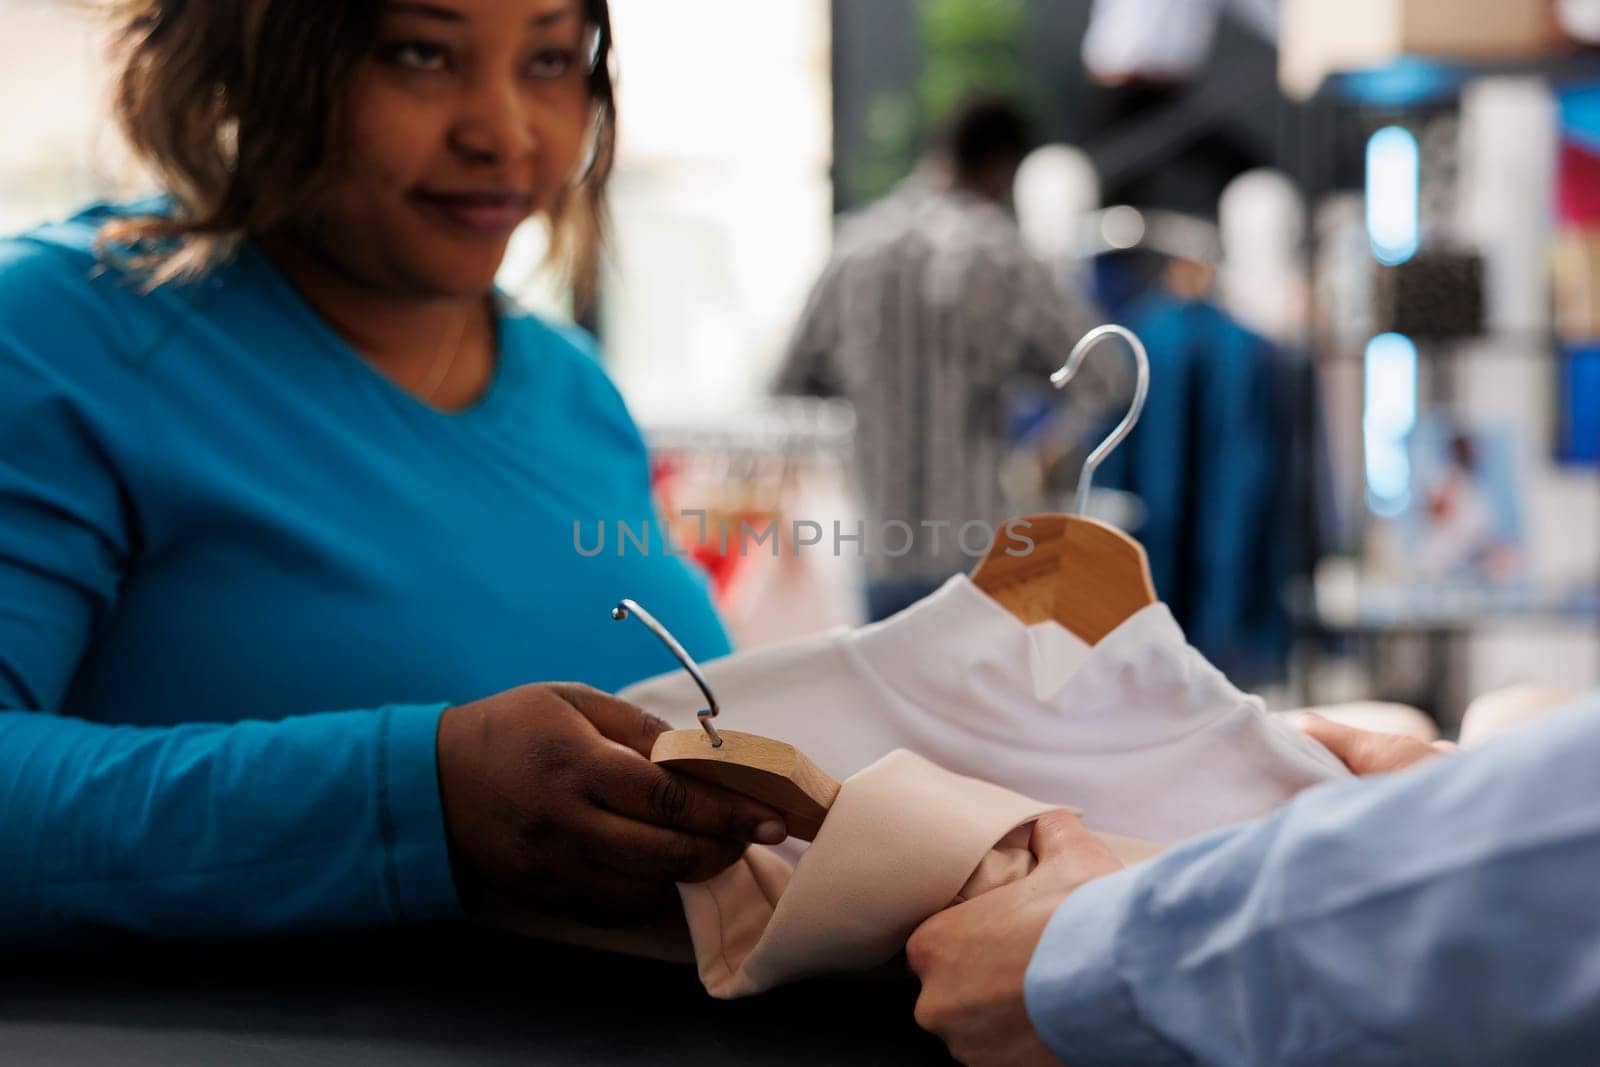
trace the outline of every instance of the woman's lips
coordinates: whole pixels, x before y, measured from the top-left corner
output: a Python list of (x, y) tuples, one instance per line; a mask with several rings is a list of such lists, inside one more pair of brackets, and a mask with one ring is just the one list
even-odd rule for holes
[(492, 236), (507, 235), (532, 213), (532, 197), (518, 194), (450, 194), (418, 191), (413, 197), (436, 215), (457, 228), (477, 235)]

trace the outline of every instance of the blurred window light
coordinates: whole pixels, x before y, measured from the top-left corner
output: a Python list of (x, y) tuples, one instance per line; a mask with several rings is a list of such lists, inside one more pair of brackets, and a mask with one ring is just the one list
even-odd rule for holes
[(1417, 252), (1419, 240), (1419, 146), (1414, 134), (1400, 127), (1390, 126), (1376, 131), (1368, 143), (1366, 157), (1366, 196), (1368, 233), (1373, 253), (1380, 262), (1391, 266), (1406, 262)]
[(1378, 515), (1391, 517), (1403, 511), (1410, 503), (1411, 469), (1406, 440), (1416, 424), (1418, 352), (1411, 338), (1388, 332), (1372, 339), (1365, 352), (1365, 393), (1363, 421), (1367, 494), (1370, 507)]
[[(612, 0), (611, 9), (620, 68), (618, 153), (609, 202), (614, 221), (599, 316), (608, 367), (638, 419), (659, 423), (691, 409), (705, 419), (730, 415), (760, 404), (815, 280), (828, 260), (832, 230), (832, 104), (828, 0)], [(717, 56), (716, 62), (684, 63), (691, 56)]]

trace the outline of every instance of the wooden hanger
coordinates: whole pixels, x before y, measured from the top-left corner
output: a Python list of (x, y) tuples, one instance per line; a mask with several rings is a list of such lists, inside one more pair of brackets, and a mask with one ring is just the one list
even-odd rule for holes
[(1090, 645), (1096, 644), (1139, 610), (1157, 601), (1145, 549), (1125, 534), (1104, 523), (1074, 515), (1048, 514), (1030, 516), (1007, 525), (1034, 543), (1030, 550), (1025, 542), (999, 541), (971, 575), (973, 583), (1027, 625), (1054, 620)]
[(1061, 389), (1075, 375), (1090, 350), (1108, 336), (1121, 336), (1132, 349), (1137, 368), (1135, 395), (1126, 416), (1085, 461), (1078, 485), (1075, 515), (1034, 515), (1005, 524), (1006, 536), (996, 542), (971, 575), (972, 582), (1027, 625), (1053, 619), (1086, 642), (1094, 645), (1141, 609), (1157, 601), (1146, 552), (1138, 542), (1112, 526), (1085, 516), (1093, 474), (1103, 460), (1124, 440), (1138, 420), (1149, 392), (1149, 356), (1137, 336), (1123, 327), (1108, 324), (1091, 331), (1074, 347), (1065, 365), (1051, 376), (1051, 383)]
[(699, 687), (708, 705), (696, 714), (701, 728), (667, 731), (656, 737), (650, 758), (653, 762), (765, 802), (784, 816), (790, 837), (813, 841), (841, 786), (792, 745), (758, 735), (732, 731), (719, 732), (711, 722), (720, 711), (709, 685), (693, 659), (667, 629), (634, 601), (624, 598), (612, 612), (613, 620), (637, 616), (672, 652)]
[(720, 731), (721, 744), (716, 746), (702, 729), (679, 729), (660, 734), (651, 753), (651, 761), (762, 801), (783, 814), (790, 836), (809, 841), (814, 840), (841, 786), (792, 745), (759, 735), (732, 731)]

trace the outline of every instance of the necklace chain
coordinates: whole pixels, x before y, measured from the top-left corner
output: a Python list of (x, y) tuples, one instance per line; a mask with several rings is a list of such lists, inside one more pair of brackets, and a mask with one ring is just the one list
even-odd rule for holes
[(423, 401), (431, 401), (457, 362), (470, 315), (464, 313), (459, 317), (453, 342), (447, 352), (443, 347), (435, 358), (429, 372), (429, 376), (423, 385), (419, 395)]

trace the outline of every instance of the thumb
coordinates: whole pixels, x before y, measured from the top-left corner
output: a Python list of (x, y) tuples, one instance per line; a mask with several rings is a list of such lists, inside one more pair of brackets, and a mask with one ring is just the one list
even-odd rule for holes
[(1348, 761), (1355, 746), (1363, 735), (1360, 730), (1331, 720), (1313, 712), (1302, 712), (1295, 717), (1297, 727), (1344, 761)]
[(1042, 816), (1035, 822), (1030, 845), (1037, 859), (1037, 866), (1027, 880), (1039, 892), (1069, 892), (1088, 881), (1120, 870), (1125, 866), (1101, 839), (1085, 827), (1076, 813), (1057, 811)]
[(1030, 839), (1030, 848), (1040, 864), (1068, 855), (1075, 849), (1081, 849), (1086, 839), (1095, 840), (1090, 832), (1083, 826), (1080, 816), (1069, 811), (1059, 810), (1041, 815), (1034, 823)]
[(656, 738), (671, 727), (663, 720), (613, 696), (583, 685), (558, 682), (550, 687), (573, 708), (586, 718), (601, 736), (633, 750), (649, 760)]

